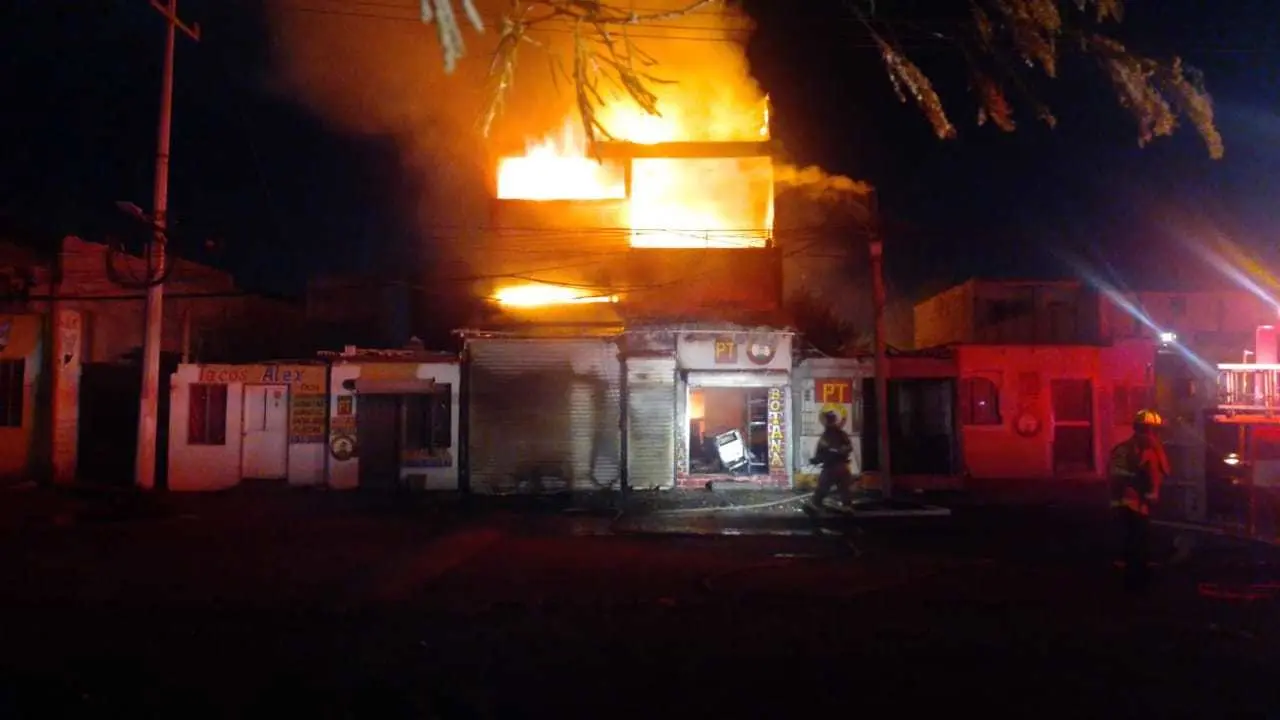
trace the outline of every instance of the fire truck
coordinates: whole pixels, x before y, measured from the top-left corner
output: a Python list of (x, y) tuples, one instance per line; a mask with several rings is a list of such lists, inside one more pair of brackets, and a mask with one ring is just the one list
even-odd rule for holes
[(1242, 363), (1218, 364), (1217, 394), (1214, 406), (1206, 411), (1205, 435), (1205, 482), (1207, 519), (1251, 535), (1277, 539), (1277, 522), (1280, 517), (1280, 414), (1280, 334), (1272, 324), (1257, 327), (1254, 350), (1243, 352)]

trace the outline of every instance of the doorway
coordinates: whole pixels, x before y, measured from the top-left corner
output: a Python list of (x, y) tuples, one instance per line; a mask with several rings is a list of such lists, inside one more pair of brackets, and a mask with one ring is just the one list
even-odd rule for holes
[(769, 387), (706, 387), (691, 387), (689, 393), (687, 419), (689, 426), (689, 461), (690, 475), (750, 477), (768, 475), (768, 405)]
[(287, 478), (288, 456), (289, 389), (287, 385), (250, 385), (246, 384), (243, 393), (243, 404), (242, 455), (241, 474), (243, 478), (274, 480)]
[(1092, 382), (1087, 379), (1055, 379), (1050, 382), (1053, 417), (1053, 462), (1055, 474), (1088, 474), (1094, 472), (1093, 413)]
[(383, 394), (362, 394), (359, 400), (357, 427), (357, 446), (359, 450), (358, 479), (360, 488), (391, 489), (399, 485), (400, 468), (401, 408), (400, 396)]

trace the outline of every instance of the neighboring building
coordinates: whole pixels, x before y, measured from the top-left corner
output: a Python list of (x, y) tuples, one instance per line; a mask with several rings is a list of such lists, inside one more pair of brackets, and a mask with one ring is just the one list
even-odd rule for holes
[(1100, 326), (1097, 294), (1079, 281), (1043, 282), (978, 280), (972, 279), (914, 305), (914, 345), (918, 349), (970, 343), (1017, 345), (1046, 345), (1097, 344), (1103, 336)]
[(322, 353), (323, 359), (306, 363), (275, 363), (240, 365), (180, 365), (172, 377), (168, 459), (171, 489), (208, 491), (231, 488), (246, 480), (282, 481), (295, 486), (328, 486), (336, 489), (412, 487), (439, 490), (458, 490), (460, 368), (456, 355), (409, 350), (389, 351), (358, 350), (353, 347), (342, 353)]
[(1045, 346), (959, 345), (954, 347), (958, 380), (958, 421), (965, 472), (972, 477), (1018, 479), (1071, 478), (1104, 478), (1107, 454), (1112, 446), (1132, 435), (1132, 418), (1151, 394), (1155, 348), (1150, 342), (1128, 341), (1109, 347), (1078, 345)]
[(49, 396), (47, 335), (44, 318), (38, 315), (0, 315), (0, 485), (27, 480), (45, 470), (39, 463), (48, 455), (41, 450), (48, 445), (50, 424), (49, 405), (39, 401)]
[(288, 481), (292, 485), (322, 484), (324, 478), (328, 369), (323, 362), (305, 364), (277, 363), (246, 365), (214, 364), (179, 365), (170, 378), (168, 429), (168, 475), (170, 490), (221, 490), (235, 486), (245, 478)]
[[(977, 478), (1101, 477), (1105, 472), (1105, 452), (1130, 435), (1132, 418), (1138, 410), (1156, 401), (1163, 355), (1157, 353), (1162, 331), (1118, 333), (1119, 328), (1133, 329), (1108, 308), (1120, 308), (1081, 282), (1010, 282), (971, 280), (917, 304), (914, 314), (916, 347), (943, 347), (954, 356), (960, 455), (965, 473)], [(1177, 453), (1179, 468), (1194, 468), (1189, 451)]]
[[(138, 282), (146, 278), (145, 261), (104, 245), (67, 236), (53, 255), (43, 256), (14, 245), (0, 244), (0, 274), (9, 290), (0, 309), (51, 318), (42, 323), (42, 370), (27, 369), (27, 377), (48, 377), (36, 395), (36, 423), (48, 426), (35, 432), (47, 437), (26, 465), (63, 483), (79, 478), (113, 483), (131, 478), (134, 459), (146, 290)], [(306, 346), (302, 311), (286, 302), (244, 292), (227, 273), (176, 258), (167, 274), (161, 364), (170, 370), (181, 357), (233, 361), (256, 357), (293, 357)], [(168, 394), (162, 392), (160, 406), (161, 444), (163, 448)]]
[(322, 353), (331, 362), (326, 484), (337, 489), (398, 487), (432, 490), (459, 490), (462, 377), (458, 354), (413, 350), (376, 351), (352, 348), (342, 353)]
[(1274, 302), (1243, 290), (1176, 292), (1136, 292), (1113, 297), (1103, 296), (1100, 312), (1105, 337), (1116, 339), (1141, 338), (1157, 341), (1173, 338), (1177, 344), (1193, 351), (1200, 359), (1209, 364), (1242, 362), (1247, 353), (1253, 353), (1254, 333), (1258, 326), (1278, 323), (1280, 319), (1280, 310)]

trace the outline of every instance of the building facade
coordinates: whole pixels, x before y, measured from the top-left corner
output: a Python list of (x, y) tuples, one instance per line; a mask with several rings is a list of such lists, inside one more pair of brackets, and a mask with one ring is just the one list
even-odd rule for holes
[[(1105, 473), (1105, 452), (1130, 435), (1132, 418), (1138, 410), (1157, 402), (1162, 385), (1176, 385), (1168, 333), (1160, 318), (1143, 313), (1142, 304), (1156, 297), (1107, 295), (1082, 282), (1019, 282), (971, 280), (917, 304), (914, 313), (915, 341), (918, 348), (947, 347), (955, 354), (956, 416), (964, 472), (973, 477), (1009, 479), (1098, 478)], [(1179, 467), (1193, 471), (1197, 464), (1186, 461), (1195, 451), (1179, 452)]]
[(792, 332), (767, 328), (703, 323), (635, 326), (592, 336), (554, 337), (475, 332), (466, 336), (468, 486), (478, 493), (585, 491), (603, 489), (664, 489), (720, 482), (745, 482), (783, 488), (791, 485), (792, 426), (791, 397)]
[[(76, 479), (109, 483), (126, 482), (132, 477), (141, 373), (140, 364), (144, 325), (146, 268), (143, 260), (114, 247), (66, 236), (51, 255), (41, 255), (12, 245), (0, 246), (0, 276), (7, 291), (0, 310), (41, 317), (41, 369), (25, 368), (25, 378), (43, 378), (33, 400), (41, 443), (31, 446), (26, 467), (39, 468), (38, 478), (70, 483)], [(177, 258), (166, 271), (166, 298), (162, 337), (162, 377), (166, 377), (183, 357), (230, 361), (252, 357), (291, 356), (304, 344), (300, 309), (282, 301), (246, 293), (238, 288), (229, 274)], [(169, 393), (160, 393), (161, 444), (164, 448)]]
[(44, 317), (37, 315), (11, 315), (0, 315), (0, 484), (11, 484), (28, 480), (45, 470), (38, 464), (48, 456), (43, 450), (49, 443), (50, 420), (48, 402), (40, 402), (49, 394), (49, 332)]
[(279, 481), (294, 486), (323, 486), (341, 488), (458, 490), (461, 369), (456, 355), (407, 350), (395, 351), (359, 350), (353, 347), (341, 353), (326, 353), (322, 359), (305, 363), (223, 364), (180, 365), (171, 378), (168, 461), (171, 490), (210, 491), (227, 489), (248, 481)]

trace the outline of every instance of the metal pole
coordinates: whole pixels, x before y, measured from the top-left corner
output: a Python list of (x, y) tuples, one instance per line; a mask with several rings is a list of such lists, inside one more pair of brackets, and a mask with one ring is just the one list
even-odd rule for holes
[(176, 32), (180, 29), (194, 40), (199, 40), (199, 25), (187, 27), (177, 18), (177, 0), (168, 0), (167, 5), (161, 5), (158, 0), (152, 0), (152, 5), (166, 17), (166, 36), (159, 113), (153, 205), (154, 237), (148, 248), (147, 264), (158, 275), (148, 278), (143, 349), (143, 360), (135, 467), (135, 484), (143, 490), (155, 487), (160, 363), (163, 322), (163, 283), (166, 260), (166, 220)]
[(881, 477), (881, 490), (886, 499), (892, 495), (892, 483), (890, 449), (890, 436), (888, 398), (888, 368), (885, 323), (885, 290), (883, 274), (883, 246), (880, 238), (874, 237), (870, 244), (871, 266), (873, 277), (873, 296), (875, 320), (874, 326), (875, 360), (875, 387), (878, 431), (877, 435), (878, 455)]

